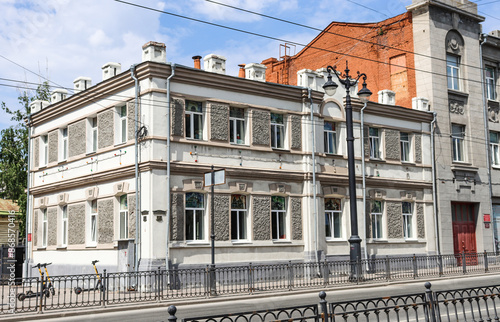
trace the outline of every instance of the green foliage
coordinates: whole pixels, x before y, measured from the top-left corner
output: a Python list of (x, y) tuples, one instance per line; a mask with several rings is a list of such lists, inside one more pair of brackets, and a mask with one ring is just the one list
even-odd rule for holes
[(0, 146), (0, 198), (11, 199), (17, 202), (20, 208), (21, 215), (19, 228), (21, 237), (24, 237), (25, 233), (26, 210), (27, 200), (26, 196), (28, 163), (28, 135), (27, 118), (30, 112), (30, 103), (34, 100), (49, 100), (50, 91), (48, 83), (44, 81), (37, 89), (34, 94), (24, 91), (19, 95), (18, 99), (21, 106), (19, 109), (9, 109), (3, 101), (1, 107), (11, 118), (16, 124), (1, 131)]

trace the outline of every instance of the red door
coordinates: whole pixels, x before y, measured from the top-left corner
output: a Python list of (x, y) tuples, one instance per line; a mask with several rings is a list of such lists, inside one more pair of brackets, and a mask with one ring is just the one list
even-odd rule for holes
[(466, 265), (477, 265), (477, 254), (475, 230), (476, 229), (475, 218), (475, 205), (470, 203), (452, 203), (452, 218), (454, 242), (454, 252), (458, 261), (458, 265), (462, 265), (462, 253), (466, 252)]

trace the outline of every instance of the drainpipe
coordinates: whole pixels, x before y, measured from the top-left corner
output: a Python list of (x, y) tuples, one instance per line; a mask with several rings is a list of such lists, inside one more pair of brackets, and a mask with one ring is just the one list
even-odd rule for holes
[[(485, 86), (484, 80), (483, 63), (482, 47), (487, 39), (487, 34), (482, 34), (481, 36), (482, 40), (480, 44), (480, 56), (481, 76), (481, 80), (482, 96), (484, 123), (485, 137), (486, 159), (487, 167), (487, 171), (489, 186), (489, 197), (490, 203), (491, 215), (494, 219), (492, 198), (493, 194), (492, 187), (491, 164), (491, 152), (489, 146), (489, 127), (487, 111), (487, 104)], [(495, 238), (494, 229), (492, 226), (493, 233), (492, 235), (493, 251), (496, 251)]]
[(31, 150), (31, 114), (28, 114), (27, 129), (28, 127), (28, 150), (27, 173), (27, 195), (25, 215), (26, 215), (25, 220), (26, 218), (25, 229), (25, 268), (24, 277), (28, 278), (31, 271), (29, 268), (30, 266), (30, 254), (31, 256), (30, 245), (32, 245), (28, 243), (28, 235), (30, 231), (31, 222), (30, 203), (30, 177), (31, 157), (32, 157)]
[(138, 80), (134, 73), (135, 71), (136, 65), (132, 65), (130, 69), (132, 78), (135, 82), (135, 132), (134, 130), (135, 141), (134, 145), (135, 149), (135, 197), (136, 201), (135, 203), (136, 207), (135, 212), (136, 216), (135, 245), (135, 253), (134, 251), (135, 259), (135, 269), (138, 273), (139, 269), (140, 255), (139, 256), (140, 248), (140, 215), (140, 201), (139, 172), (138, 161), (139, 157), (138, 152), (139, 151), (138, 146), (138, 105), (139, 85)]
[(431, 122), (431, 150), (432, 174), (433, 196), (434, 223), (435, 232), (436, 246), (438, 255), (441, 255), (440, 244), (439, 232), (438, 223), (437, 191), (436, 186), (436, 176), (435, 153), (435, 127), (437, 115), (437, 112), (433, 112), (433, 119)]
[[(362, 176), (362, 189), (363, 219), (362, 221), (364, 226), (365, 234), (363, 241), (364, 247), (364, 256), (366, 260), (368, 259), (367, 250), (367, 238), (366, 215), (366, 178), (365, 163), (365, 159), (364, 128), (364, 111), (367, 106), (367, 102), (365, 102), (360, 114), (361, 124), (361, 160), (362, 166), (361, 164)], [(368, 266), (368, 261), (367, 264)]]
[(318, 264), (317, 269), (318, 269), (317, 274), (320, 275), (319, 269), (318, 246), (318, 234), (317, 205), (316, 172), (315, 167), (316, 169), (315, 154), (315, 136), (314, 119), (313, 102), (311, 92), (311, 88), (308, 88), (308, 97), (310, 101), (310, 109), (311, 113), (310, 114), (311, 119), (312, 153), (312, 172), (313, 180), (312, 178), (313, 190), (313, 201), (314, 207), (313, 205), (314, 229), (314, 248), (315, 260)]
[(171, 75), (167, 79), (166, 83), (167, 95), (167, 193), (166, 226), (166, 253), (165, 264), (167, 271), (169, 268), (169, 246), (170, 230), (170, 226), (171, 192), (170, 194), (171, 186), (171, 182), (170, 173), (171, 169), (170, 165), (171, 161), (171, 115), (170, 80), (175, 74), (175, 63), (171, 63)]

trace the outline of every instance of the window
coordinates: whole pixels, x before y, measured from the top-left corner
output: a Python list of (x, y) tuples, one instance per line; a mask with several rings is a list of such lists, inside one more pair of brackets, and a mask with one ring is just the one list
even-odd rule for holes
[(94, 117), (90, 119), (90, 148), (89, 152), (96, 152), (97, 150), (98, 142), (98, 138), (97, 121), (97, 117)]
[(230, 107), (230, 143), (239, 144), (245, 144), (245, 130), (244, 109)]
[(186, 124), (186, 138), (202, 140), (203, 138), (203, 123), (202, 104), (201, 102), (191, 101), (186, 100), (185, 122)]
[(379, 239), (383, 237), (383, 212), (382, 201), (377, 200), (373, 200), (371, 204), (371, 210), (372, 232), (372, 237), (375, 239)]
[(281, 114), (277, 114), (271, 113), (271, 147), (274, 148), (279, 149), (283, 149), (284, 147), (285, 128), (284, 121), (284, 116)]
[[(97, 242), (97, 200), (92, 200), (90, 203), (90, 243), (92, 244), (96, 244)], [(125, 203), (125, 209), (127, 206), (126, 195), (124, 195), (125, 199), (124, 201)], [(120, 221), (121, 219), (122, 208), (120, 208)], [(122, 202), (120, 199), (120, 207)], [(129, 217), (127, 215), (126, 213), (125, 217)]]
[(61, 161), (66, 160), (68, 156), (68, 128), (64, 128), (62, 129), (61, 130), (61, 157)]
[(496, 96), (496, 90), (495, 92), (496, 87), (495, 76), (495, 69), (491, 67), (486, 67), (485, 71), (485, 75), (487, 90), (487, 98), (491, 100), (495, 100)]
[(286, 239), (286, 198), (279, 196), (272, 196), (271, 201), (272, 239), (278, 240), (279, 239)]
[(68, 242), (68, 223), (67, 206), (65, 205), (61, 207), (61, 212), (62, 226), (61, 224), (62, 230), (62, 240), (61, 245), (63, 246), (67, 246)]
[(404, 162), (410, 162), (410, 136), (408, 133), (400, 132), (400, 137), (401, 157), (401, 161)]
[(121, 195), (119, 201), (120, 205), (119, 222), (119, 238), (122, 239), (127, 239), (128, 237), (128, 208), (127, 195)]
[(452, 124), (452, 137), (453, 161), (461, 162), (465, 161), (464, 150), (464, 148), (465, 126), (461, 125)]
[(413, 218), (412, 203), (408, 202), (403, 202), (402, 205), (403, 227), (403, 235), (405, 239), (409, 239), (413, 238)]
[(48, 233), (48, 226), (47, 209), (45, 208), (46, 209), (42, 209), (42, 245), (43, 247), (47, 247)]
[(245, 195), (231, 195), (231, 240), (247, 240), (247, 204)]
[(41, 138), (41, 159), (41, 165), (44, 166), (48, 164), (48, 135), (42, 135)]
[(204, 212), (205, 214), (204, 203), (204, 194), (198, 193), (190, 192), (192, 193), (186, 193), (186, 207), (185, 211), (186, 217), (186, 240), (197, 241), (205, 239), (204, 228), (205, 219)]
[(119, 109), (119, 132), (118, 130), (119, 135), (119, 139), (118, 143), (125, 143), (127, 140), (127, 107), (122, 105)]
[(341, 227), (341, 220), (342, 216), (341, 199), (326, 198), (325, 201), (325, 223), (326, 239), (342, 238)]
[(461, 57), (448, 54), (447, 54), (446, 58), (447, 64), (447, 70), (448, 88), (451, 89), (456, 90), (460, 90), (459, 80), (460, 76), (460, 58)]
[(492, 165), (499, 166), (500, 164), (499, 145), (499, 133), (497, 132), (490, 132), (490, 147), (491, 151)]
[(337, 152), (337, 144), (336, 127), (335, 123), (329, 122), (325, 122), (324, 125), (324, 152), (330, 154), (336, 154)]
[(376, 159), (380, 159), (381, 158), (380, 147), (380, 142), (379, 129), (370, 127), (369, 130), (369, 136), (370, 154), (370, 158)]

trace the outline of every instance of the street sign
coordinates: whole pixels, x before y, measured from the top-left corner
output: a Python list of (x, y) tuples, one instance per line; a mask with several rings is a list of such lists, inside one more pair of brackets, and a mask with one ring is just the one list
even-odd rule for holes
[[(214, 185), (218, 185), (225, 184), (225, 170), (224, 169), (220, 170), (214, 171)], [(204, 174), (204, 187), (207, 187), (212, 186), (212, 172), (208, 172)]]

